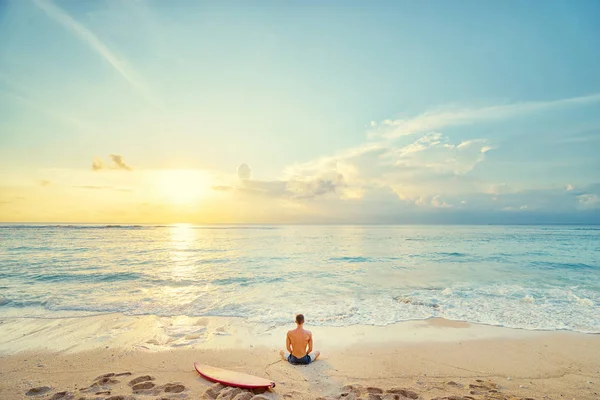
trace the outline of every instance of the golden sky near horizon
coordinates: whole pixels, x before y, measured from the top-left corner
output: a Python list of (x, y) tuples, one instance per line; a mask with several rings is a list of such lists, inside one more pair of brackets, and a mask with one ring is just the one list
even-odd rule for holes
[(502, 2), (479, 4), (458, 13), (455, 5), (440, 1), (436, 11), (421, 2), (392, 2), (384, 7), (365, 7), (362, 1), (348, 5), (223, 3), (130, 1), (0, 0), (0, 222), (180, 223), (600, 223), (600, 60), (597, 56), (598, 33), (596, 5), (570, 3), (541, 17), (538, 7), (524, 3), (509, 9)]

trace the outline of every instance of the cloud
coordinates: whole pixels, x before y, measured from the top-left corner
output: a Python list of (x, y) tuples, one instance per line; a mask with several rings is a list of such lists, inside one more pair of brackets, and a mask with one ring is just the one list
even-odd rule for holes
[(340, 173), (328, 176), (312, 177), (294, 177), (289, 179), (270, 181), (255, 180), (251, 179), (251, 168), (246, 164), (241, 164), (238, 168), (238, 175), (239, 181), (231, 186), (225, 185), (212, 186), (212, 190), (224, 192), (233, 192), (244, 195), (265, 196), (263, 197), (293, 199), (297, 200), (302, 199), (308, 199), (326, 195), (330, 193), (334, 193), (340, 188), (345, 186), (344, 179)]
[(578, 199), (579, 206), (584, 209), (593, 209), (600, 208), (600, 196), (596, 194), (582, 194), (577, 197)]
[(99, 190), (112, 189), (114, 188), (112, 186), (96, 185), (78, 185), (73, 187), (77, 188), (82, 189)]
[(232, 186), (216, 185), (217, 186), (212, 186), (211, 189), (217, 191), (229, 191), (233, 190), (233, 188)]
[[(480, 135), (453, 138), (438, 130), (448, 126), (504, 118), (537, 111), (600, 102), (600, 94), (550, 102), (536, 102), (462, 110), (457, 114), (430, 112), (399, 123), (392, 120), (371, 124), (370, 128), (377, 128), (378, 139), (368, 139), (362, 144), (311, 160), (287, 166), (280, 180), (266, 181), (252, 179), (249, 166), (242, 164), (238, 169), (238, 181), (231, 186), (215, 187), (214, 190), (228, 191), (235, 195), (246, 195), (281, 199), (293, 204), (310, 205), (311, 212), (336, 218), (350, 218), (358, 221), (364, 217), (366, 221), (386, 221), (387, 216), (396, 216), (398, 220), (414, 221), (417, 216), (424, 222), (430, 220), (425, 214), (450, 215), (450, 210), (458, 216), (462, 215), (472, 223), (475, 217), (496, 216), (489, 221), (519, 221), (512, 215), (531, 216), (530, 221), (547, 221), (560, 213), (573, 215), (580, 209), (598, 207), (599, 190), (575, 191), (572, 186), (543, 188), (524, 190), (519, 180), (508, 177), (509, 183), (489, 182), (489, 176), (507, 179), (506, 174), (498, 173), (497, 165), (491, 166), (493, 173), (484, 165), (491, 151), (499, 148), (497, 144)], [(412, 126), (413, 136), (385, 134), (400, 126)], [(565, 221), (567, 217), (562, 216), (555, 221)], [(575, 220), (582, 220), (581, 213)], [(460, 221), (449, 217), (448, 221)]]
[(132, 170), (130, 166), (126, 164), (122, 156), (120, 155), (111, 154), (110, 157), (113, 162), (115, 169)]
[(504, 207), (501, 209), (502, 211), (517, 212), (522, 212), (528, 210), (529, 207), (526, 205), (522, 205), (518, 207), (514, 207), (508, 206), (509, 207)]
[[(461, 201), (469, 200), (469, 204), (491, 203), (490, 194), (496, 196), (496, 210), (506, 195), (518, 192), (517, 188), (486, 182), (481, 174), (472, 173), (479, 164), (485, 161), (491, 151), (498, 148), (497, 144), (481, 136), (454, 140), (442, 132), (443, 128), (510, 118), (527, 114), (596, 103), (600, 102), (600, 94), (550, 101), (528, 102), (473, 108), (446, 107), (431, 111), (406, 119), (389, 119), (379, 123), (371, 120), (369, 139), (363, 144), (340, 151), (335, 154), (288, 166), (284, 171), (284, 178), (291, 182), (311, 181), (316, 193), (325, 192), (335, 194), (339, 199), (360, 198), (377, 189), (388, 189), (394, 192), (401, 201), (439, 208), (463, 204)], [(343, 177), (343, 186), (335, 185), (335, 190), (327, 190), (327, 184), (316, 182), (326, 176), (334, 176), (338, 174)], [(518, 209), (529, 202), (507, 204), (503, 206)], [(471, 203), (470, 196), (484, 196), (478, 201)], [(409, 134), (419, 136), (409, 141)], [(566, 203), (573, 201), (567, 198), (560, 200)]]
[(458, 149), (464, 149), (474, 144), (479, 143), (485, 142), (485, 140), (480, 139), (477, 139), (473, 140), (469, 140), (461, 142), (460, 144), (455, 147)]
[(286, 188), (288, 192), (292, 194), (291, 198), (302, 199), (313, 198), (331, 193), (335, 193), (341, 187), (345, 186), (344, 178), (342, 174), (338, 174), (334, 177), (330, 178), (318, 178), (305, 181), (296, 181), (292, 180), (287, 183)]
[(110, 50), (107, 45), (100, 40), (95, 34), (80, 23), (72, 18), (69, 14), (57, 6), (51, 0), (33, 0), (36, 5), (41, 9), (52, 19), (59, 23), (87, 45), (102, 57), (125, 79), (133, 86), (146, 94), (147, 91), (143, 84), (136, 78), (134, 73), (126, 64), (126, 63)]
[(133, 189), (123, 188), (117, 188), (112, 186), (104, 185), (77, 185), (72, 187), (76, 188), (88, 190), (109, 190), (121, 192), (131, 192), (132, 190)]
[(104, 168), (103, 162), (98, 158), (97, 157), (93, 159), (92, 166), (92, 170), (96, 171)]
[(574, 189), (573, 185), (569, 184), (568, 184), (566, 188), (567, 191), (572, 191)]
[(114, 154), (111, 154), (110, 157), (112, 164), (106, 166), (100, 158), (95, 157), (92, 163), (92, 170), (97, 171), (105, 169), (124, 170), (132, 171), (132, 167), (127, 164), (124, 160), (123, 156)]
[(481, 145), (488, 141), (481, 138), (472, 139), (467, 145), (462, 142), (453, 145), (448, 137), (440, 133), (431, 132), (403, 145), (397, 145), (393, 143), (369, 143), (342, 151), (335, 155), (303, 163), (290, 166), (283, 172), (289, 181), (301, 181), (311, 179), (335, 178), (339, 173), (343, 178), (343, 189), (335, 192), (342, 198), (348, 198), (347, 193), (363, 194), (376, 188), (387, 188), (393, 190), (400, 199), (415, 202), (421, 197), (431, 197), (441, 193), (463, 193), (473, 191), (478, 183), (467, 174), (479, 163), (485, 160), (485, 152), (481, 152)]
[(39, 182), (40, 186), (44, 186), (44, 187), (48, 186), (52, 184), (52, 182), (48, 180), (42, 180)]
[(289, 197), (286, 181), (272, 181), (250, 180), (243, 180), (233, 188), (238, 192), (244, 194), (256, 195), (270, 197)]
[(237, 171), (239, 180), (249, 180), (251, 177), (251, 171), (250, 167), (247, 164), (243, 163), (239, 165)]
[(493, 195), (499, 195), (516, 192), (517, 190), (506, 183), (502, 183), (498, 184), (491, 184), (484, 192)]
[(0, 199), (0, 204), (14, 204), (19, 203), (27, 199), (23, 196), (13, 196), (9, 197)]
[(442, 200), (441, 200), (439, 195), (436, 195), (430, 198), (425, 196), (423, 197), (418, 197), (414, 202), (414, 204), (420, 207), (446, 208), (451, 208), (454, 206)]
[(439, 195), (435, 196), (434, 196), (431, 201), (431, 205), (436, 208), (449, 208), (453, 207), (452, 205), (445, 202), (446, 201), (441, 200)]
[(467, 125), (481, 122), (505, 119), (536, 112), (580, 105), (591, 104), (600, 102), (600, 93), (591, 95), (550, 101), (529, 102), (473, 108), (466, 108), (448, 107), (424, 113), (408, 119), (384, 120), (380, 125), (380, 130), (372, 135), (390, 139), (421, 132), (427, 132), (445, 127)]

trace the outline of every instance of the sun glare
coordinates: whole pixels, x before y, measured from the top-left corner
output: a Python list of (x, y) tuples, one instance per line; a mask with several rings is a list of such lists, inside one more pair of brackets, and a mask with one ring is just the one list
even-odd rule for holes
[(208, 191), (209, 185), (209, 178), (205, 172), (194, 170), (169, 170), (161, 172), (157, 180), (157, 187), (159, 196), (169, 200), (172, 203), (178, 205), (189, 205), (194, 203), (204, 197)]

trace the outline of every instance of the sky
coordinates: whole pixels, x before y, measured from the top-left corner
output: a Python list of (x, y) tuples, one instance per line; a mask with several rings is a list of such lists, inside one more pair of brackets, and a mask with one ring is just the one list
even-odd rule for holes
[(0, 0), (0, 222), (133, 223), (314, 223), (600, 224), (600, 3), (589, 1), (350, 1), (342, 2), (91, 0)]

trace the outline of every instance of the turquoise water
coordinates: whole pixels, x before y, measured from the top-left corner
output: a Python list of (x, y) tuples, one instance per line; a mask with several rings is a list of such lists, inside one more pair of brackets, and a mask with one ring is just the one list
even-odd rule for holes
[(567, 330), (600, 333), (600, 227), (496, 226), (191, 226), (62, 226), (0, 225), (0, 315), (17, 312), (25, 316), (59, 316), (114, 312), (136, 315), (140, 314), (206, 316), (235, 316), (272, 326), (289, 323), (295, 313), (303, 312), (312, 325), (390, 324), (398, 321), (436, 317), (526, 329)]

